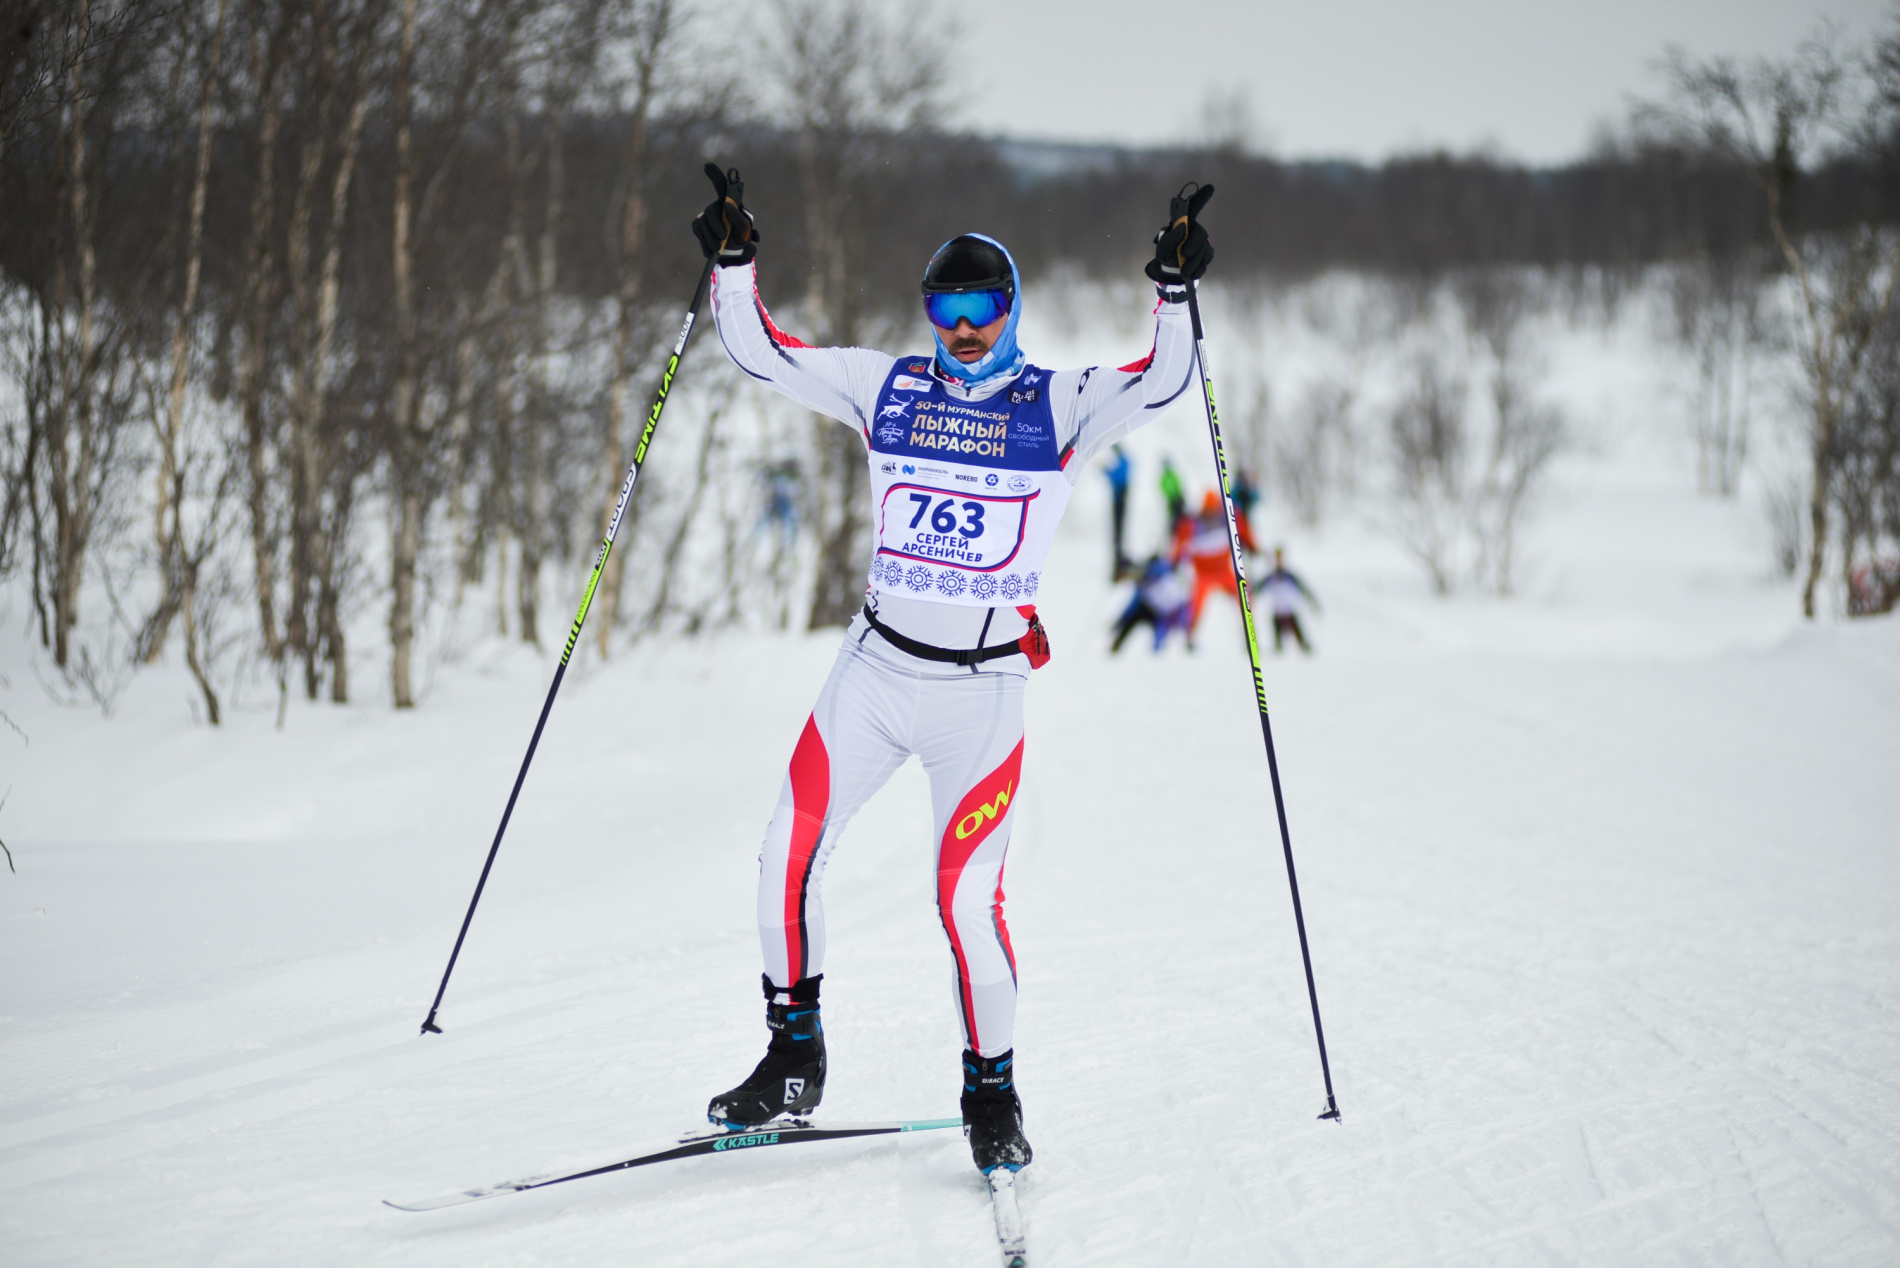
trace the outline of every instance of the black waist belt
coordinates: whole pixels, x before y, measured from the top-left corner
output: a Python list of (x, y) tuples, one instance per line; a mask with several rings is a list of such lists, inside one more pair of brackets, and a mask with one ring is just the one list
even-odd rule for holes
[[(1020, 641), (963, 650), (942, 648), (912, 639), (881, 623), (867, 603), (862, 613), (872, 629), (897, 649), (920, 659), (971, 666), (990, 660), (1012, 655), (1027, 654)], [(1031, 617), (1032, 634), (1040, 634), (1039, 621)]]

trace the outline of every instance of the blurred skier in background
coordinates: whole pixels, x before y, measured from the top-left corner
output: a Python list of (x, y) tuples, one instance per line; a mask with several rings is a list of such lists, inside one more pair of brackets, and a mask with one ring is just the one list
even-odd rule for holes
[(1180, 524), (1186, 517), (1186, 498), (1180, 478), (1170, 458), (1163, 456), (1159, 486), (1167, 509), (1168, 519), (1168, 533), (1172, 536), (1178, 529)]
[(1112, 545), (1112, 561), (1111, 580), (1119, 582), (1131, 574), (1133, 565), (1124, 548), (1125, 519), (1131, 464), (1121, 445), (1117, 443), (1111, 449), (1104, 471), (1111, 489)]
[(1178, 574), (1176, 566), (1159, 555), (1153, 555), (1145, 563), (1130, 601), (1115, 623), (1111, 654), (1118, 653), (1126, 640), (1137, 626), (1146, 624), (1152, 627), (1154, 652), (1162, 651), (1168, 633), (1174, 629), (1187, 630), (1188, 593)]
[(759, 476), (764, 487), (764, 503), (759, 521), (755, 529), (755, 535), (769, 530), (776, 539), (780, 551), (788, 550), (796, 540), (798, 529), (797, 505), (799, 486), (799, 468), (796, 458), (786, 458), (764, 465)]
[[(1239, 599), (1238, 584), (1231, 559), (1225, 512), (1220, 495), (1210, 489), (1205, 495), (1200, 513), (1192, 518), (1183, 517), (1177, 525), (1170, 560), (1177, 566), (1185, 560), (1193, 566), (1194, 579), (1187, 617), (1187, 643), (1192, 648), (1206, 597), (1210, 590), (1219, 589)], [(1236, 524), (1242, 549), (1251, 554), (1256, 550), (1249, 519), (1237, 513)]]
[(1311, 649), (1300, 624), (1299, 610), (1302, 603), (1310, 605), (1316, 614), (1320, 611), (1319, 603), (1300, 577), (1285, 567), (1283, 548), (1276, 547), (1273, 553), (1274, 568), (1261, 582), (1261, 591), (1271, 606), (1274, 636), (1274, 650), (1276, 654), (1282, 652), (1284, 635), (1291, 634), (1303, 653), (1311, 654)]
[(1246, 468), (1236, 468), (1232, 485), (1231, 495), (1239, 516), (1243, 520), (1249, 519), (1252, 511), (1257, 504), (1260, 496), (1258, 488)]

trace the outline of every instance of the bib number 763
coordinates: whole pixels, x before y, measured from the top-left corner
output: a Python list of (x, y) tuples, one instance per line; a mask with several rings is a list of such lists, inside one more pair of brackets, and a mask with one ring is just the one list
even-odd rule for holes
[[(945, 498), (932, 509), (933, 498), (926, 493), (914, 492), (909, 495), (910, 500), (918, 505), (909, 525), (912, 530), (918, 528), (928, 512), (931, 528), (941, 535), (954, 531), (967, 538), (975, 538), (983, 533), (984, 505), (978, 502), (967, 500), (958, 504), (955, 498)], [(963, 512), (964, 522), (959, 524), (959, 511)]]

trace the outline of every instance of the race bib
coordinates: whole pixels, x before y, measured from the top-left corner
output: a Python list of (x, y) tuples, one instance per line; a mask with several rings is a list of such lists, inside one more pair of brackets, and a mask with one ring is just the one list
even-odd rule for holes
[(927, 373), (927, 362), (899, 362), (886, 384), (869, 437), (872, 484), (877, 505), (877, 551), (871, 574), (872, 588), (909, 597), (972, 605), (1033, 600), (1039, 588), (1041, 566), (1070, 491), (1055, 444), (1044, 371), (1028, 366), (1012, 387), (980, 403), (955, 401)]
[(1024, 540), (1029, 505), (1037, 495), (1034, 490), (1019, 496), (947, 492), (939, 487), (903, 482), (891, 484), (884, 493), (880, 517), (880, 553), (893, 558), (954, 565), (967, 570), (996, 572), (1018, 559)]

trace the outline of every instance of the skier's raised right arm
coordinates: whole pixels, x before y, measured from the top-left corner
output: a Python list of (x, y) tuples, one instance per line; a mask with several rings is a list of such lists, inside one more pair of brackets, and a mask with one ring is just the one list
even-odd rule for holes
[[(779, 330), (767, 312), (758, 293), (755, 258), (758, 235), (751, 215), (742, 205), (743, 184), (735, 182), (728, 188), (723, 177), (713, 177), (719, 196), (692, 224), (706, 254), (719, 260), (712, 277), (711, 304), (722, 344), (739, 369), (817, 413), (833, 417), (866, 434), (879, 390), (895, 361), (889, 355), (863, 348), (813, 348)], [(718, 169), (708, 164), (709, 177)]]
[(865, 432), (876, 406), (876, 397), (895, 360), (890, 355), (865, 348), (813, 348), (780, 330), (772, 321), (758, 294), (754, 263), (715, 268), (711, 299), (717, 328), (722, 344), (738, 368), (807, 408)]

